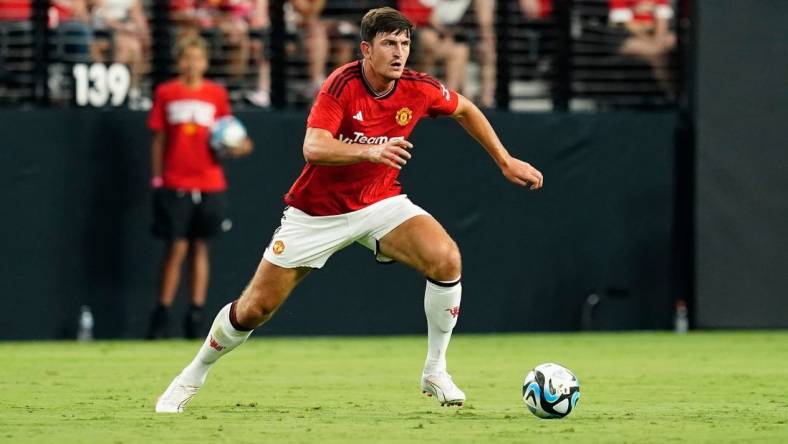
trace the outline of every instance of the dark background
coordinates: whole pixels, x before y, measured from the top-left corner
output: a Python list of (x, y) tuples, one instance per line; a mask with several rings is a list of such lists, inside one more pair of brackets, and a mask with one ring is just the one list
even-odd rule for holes
[[(674, 113), (546, 114), (492, 114), (491, 119), (511, 151), (538, 166), (546, 176), (545, 189), (530, 193), (506, 181), (486, 154), (452, 119), (425, 120), (413, 135), (414, 157), (401, 178), (410, 197), (437, 217), (457, 241), (464, 256), (464, 293), (461, 331), (578, 330), (582, 304), (590, 293), (611, 287), (628, 290), (629, 297), (601, 302), (593, 328), (669, 328), (672, 317), (671, 254), (673, 135), (676, 119)], [(4, 338), (50, 338), (73, 337), (81, 304), (92, 306), (98, 337), (141, 337), (152, 305), (162, 246), (147, 234), (150, 220), (149, 139), (142, 113), (83, 111), (0, 112), (0, 120), (8, 129), (0, 173), (5, 211), (0, 223), (4, 262), (0, 270), (4, 307), (0, 315), (0, 329)], [(306, 116), (301, 113), (240, 113), (258, 147), (249, 159), (227, 163), (234, 230), (213, 243), (213, 274), (207, 308), (209, 313), (238, 296), (252, 274), (284, 208), (281, 198), (304, 165), (300, 147)], [(313, 334), (417, 333), (424, 329), (422, 301), (424, 278), (400, 265), (377, 266), (368, 250), (354, 245), (334, 256), (323, 270), (312, 274), (265, 329), (268, 333)]]
[(697, 324), (703, 327), (788, 327), (788, 156), (788, 19), (788, 2), (780, 0), (747, 1), (727, 0), (706, 0), (700, 2), (697, 45), (697, 197), (696, 220), (697, 246)]

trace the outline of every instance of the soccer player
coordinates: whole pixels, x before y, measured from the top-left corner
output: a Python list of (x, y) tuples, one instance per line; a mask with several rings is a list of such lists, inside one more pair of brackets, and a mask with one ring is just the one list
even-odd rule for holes
[(406, 140), (417, 122), (424, 116), (451, 115), (487, 150), (506, 178), (518, 185), (536, 189), (543, 186), (542, 174), (527, 163), (511, 157), (480, 110), (467, 99), (446, 88), (432, 77), (404, 68), (409, 54), (412, 25), (402, 14), (391, 8), (371, 9), (361, 21), (361, 50), (363, 59), (336, 69), (324, 83), (308, 118), (303, 148), (306, 166), (285, 197), (288, 206), (253, 278), (240, 297), (220, 310), (206, 339), (194, 359), (170, 384), (156, 404), (156, 412), (181, 412), (203, 384), (209, 370), (218, 359), (244, 342), (255, 328), (269, 320), (299, 282), (311, 271), (322, 267), (333, 253), (355, 242), (372, 250), (378, 262), (398, 261), (416, 269), (427, 277), (424, 304), (428, 327), (427, 356), (421, 380), (422, 392), (436, 397), (442, 405), (462, 405), (466, 396), (453, 382), (446, 369), (446, 350), (459, 313), (461, 293), (461, 262), (458, 247), (436, 220), (401, 193), (398, 174), (411, 158), (412, 144)]
[[(211, 127), (216, 119), (232, 114), (227, 92), (222, 86), (203, 78), (208, 66), (207, 44), (199, 37), (189, 37), (180, 42), (177, 48), (177, 63), (180, 74), (177, 78), (162, 84), (157, 88), (147, 126), (154, 132), (152, 147), (152, 174), (151, 185), (154, 189), (154, 210), (153, 233), (168, 244), (163, 264), (157, 306), (152, 313), (147, 338), (152, 339), (168, 336), (169, 312), (179, 284), (183, 262), (189, 256), (191, 304), (184, 323), (185, 335), (191, 338), (201, 335), (202, 307), (206, 298), (209, 275), (208, 240), (221, 232), (226, 216), (226, 183), (222, 167), (209, 145)], [(253, 142), (247, 137), (239, 147), (227, 150), (230, 157), (239, 157), (250, 154)]]

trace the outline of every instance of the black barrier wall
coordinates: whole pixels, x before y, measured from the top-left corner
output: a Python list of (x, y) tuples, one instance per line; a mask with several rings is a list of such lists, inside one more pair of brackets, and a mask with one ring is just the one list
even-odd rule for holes
[[(674, 114), (594, 114), (494, 114), (490, 117), (510, 151), (539, 167), (545, 173), (545, 189), (530, 193), (507, 182), (484, 151), (451, 119), (425, 120), (413, 135), (414, 157), (403, 172), (402, 181), (410, 197), (440, 220), (462, 249), (464, 265), (462, 314), (457, 331), (579, 330), (583, 304), (591, 292), (603, 295), (587, 328), (668, 328), (672, 318), (673, 299), (670, 271)], [(142, 114), (126, 112), (29, 111), (0, 113), (0, 127), (4, 135), (1, 167), (3, 214), (0, 223), (2, 245), (0, 339), (74, 337), (80, 305), (90, 305), (96, 320), (96, 336), (105, 338), (142, 336), (153, 300), (162, 246), (149, 236), (149, 138)], [(263, 331), (273, 334), (364, 334), (419, 333), (425, 329), (422, 302), (424, 278), (400, 265), (378, 266), (367, 249), (354, 245), (333, 257), (324, 269), (309, 276)], [(283, 209), (282, 197), (303, 166), (301, 151), (305, 117), (302, 113), (241, 113), (258, 148), (248, 160), (227, 162), (233, 230), (212, 244), (213, 271), (208, 304), (209, 313), (237, 296), (252, 275)]]
[(788, 327), (788, 222), (788, 131), (785, 120), (788, 113), (788, 2), (778, 0), (749, 2), (734, 0), (704, 0), (698, 2), (697, 75), (697, 204), (696, 221), (697, 243), (696, 261), (697, 303), (696, 318), (698, 326), (720, 328), (763, 328)]

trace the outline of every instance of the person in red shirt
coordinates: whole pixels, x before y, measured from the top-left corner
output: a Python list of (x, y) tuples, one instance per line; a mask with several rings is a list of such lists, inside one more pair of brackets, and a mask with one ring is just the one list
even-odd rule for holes
[(313, 270), (321, 268), (332, 254), (353, 243), (358, 243), (372, 250), (376, 259), (382, 262), (397, 261), (416, 269), (427, 277), (424, 304), (428, 327), (427, 357), (421, 379), (421, 389), (444, 405), (463, 405), (466, 396), (453, 382), (446, 369), (446, 350), (460, 311), (461, 288), (461, 260), (457, 245), (436, 220), (402, 194), (398, 175), (411, 157), (412, 144), (407, 140), (418, 121), (427, 116), (450, 115), (485, 148), (508, 180), (533, 190), (542, 188), (543, 175), (532, 166), (510, 155), (481, 111), (466, 98), (447, 88), (430, 76), (406, 69), (413, 26), (402, 14), (390, 7), (369, 10), (361, 22), (361, 60), (344, 65), (333, 72), (325, 82), (309, 115), (302, 149), (307, 165), (284, 198), (288, 206), (254, 276), (240, 298), (220, 309), (208, 336), (193, 361), (174, 379), (157, 401), (155, 411), (162, 413), (179, 413), (203, 384), (211, 367), (219, 358), (244, 342), (255, 328), (267, 321), (301, 280)]
[[(433, 73), (439, 63), (443, 65), (444, 76), (447, 87), (454, 90), (463, 91), (467, 89), (467, 66), (470, 56), (470, 47), (462, 30), (456, 27), (456, 22), (450, 23), (442, 22), (443, 17), (437, 13), (440, 5), (448, 5), (448, 8), (459, 6), (463, 11), (468, 7), (469, 2), (456, 2), (448, 0), (433, 1), (411, 0), (398, 0), (397, 5), (401, 13), (415, 26), (414, 41), (415, 52), (414, 57), (417, 63), (418, 69), (427, 73)], [(462, 16), (455, 13), (453, 19), (458, 20)]]
[(668, 0), (610, 0), (610, 12), (609, 17), (612, 25), (622, 27), (627, 34), (618, 51), (625, 55), (645, 61), (651, 66), (657, 81), (666, 92), (672, 94), (674, 89), (669, 68), (669, 55), (675, 49), (677, 40), (674, 32), (670, 30), (670, 20), (674, 17), (674, 12)]
[[(227, 93), (223, 86), (203, 78), (208, 66), (207, 45), (199, 36), (183, 39), (177, 47), (177, 63), (180, 74), (176, 79), (163, 83), (157, 87), (147, 124), (154, 134), (152, 145), (152, 176), (151, 184), (154, 189), (154, 210), (153, 233), (167, 243), (158, 296), (158, 303), (152, 315), (147, 338), (152, 339), (168, 336), (169, 312), (179, 285), (181, 270), (185, 258), (189, 256), (191, 303), (184, 326), (187, 337), (194, 338), (201, 334), (202, 307), (206, 298), (209, 273), (208, 239), (227, 229), (225, 192), (227, 185), (222, 167), (209, 144), (212, 126), (219, 117), (232, 115)], [(239, 147), (227, 149), (230, 157), (248, 156), (252, 149), (252, 141), (247, 137)]]

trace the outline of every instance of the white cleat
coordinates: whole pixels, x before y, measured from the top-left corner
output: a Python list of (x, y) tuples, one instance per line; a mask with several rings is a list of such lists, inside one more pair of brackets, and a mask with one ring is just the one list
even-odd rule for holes
[(435, 396), (442, 406), (456, 406), (460, 407), (464, 404), (465, 398), (464, 392), (457, 387), (448, 373), (444, 371), (436, 374), (422, 375), (421, 382), (422, 392), (429, 397)]
[(155, 408), (156, 413), (181, 413), (186, 405), (196, 394), (200, 387), (181, 383), (180, 380), (181, 376), (177, 375), (173, 380), (166, 390), (158, 399)]

